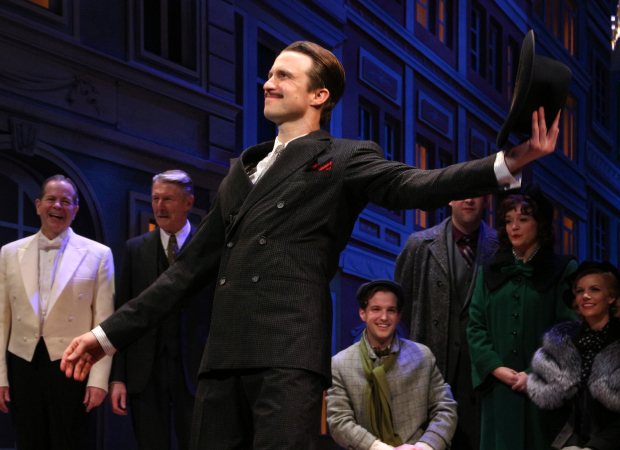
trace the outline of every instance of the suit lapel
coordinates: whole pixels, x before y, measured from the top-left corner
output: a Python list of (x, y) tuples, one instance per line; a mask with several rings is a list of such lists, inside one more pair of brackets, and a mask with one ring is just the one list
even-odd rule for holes
[(446, 237), (446, 227), (451, 223), (449, 218), (444, 222), (444, 226), (440, 227), (439, 232), (433, 242), (430, 243), (429, 248), (430, 252), (436, 260), (438, 264), (441, 268), (448, 279), (451, 279), (451, 275), (448, 258), (448, 249)]
[(144, 236), (144, 244), (139, 246), (139, 251), (142, 262), (143, 274), (146, 279), (146, 284), (150, 285), (159, 277), (157, 261), (159, 246), (161, 246), (160, 229), (156, 227), (156, 229)]
[(82, 247), (79, 237), (69, 229), (69, 239), (60, 264), (57, 266), (55, 278), (51, 293), (48, 308), (50, 312), (62, 292), (89, 251), (86, 247)]
[(476, 255), (472, 275), (472, 281), (469, 286), (468, 292), (463, 306), (463, 310), (469, 307), (475, 286), (478, 270), (481, 261), (489, 261), (494, 252), (492, 242), (487, 235), (490, 228), (482, 220), (480, 227)]
[[(309, 163), (314, 157), (325, 150), (330, 145), (331, 140), (325, 138), (330, 136), (328, 133), (319, 131), (291, 142), (274, 163), (261, 177), (254, 187), (249, 193), (236, 217), (235, 224), (238, 224), (244, 215), (262, 198), (305, 164)], [(231, 232), (235, 229), (233, 225)]]
[(39, 297), (38, 263), (38, 234), (35, 234), (30, 241), (26, 242), (21, 248), (19, 248), (17, 253), (20, 272), (26, 293), (35, 315), (38, 315)]

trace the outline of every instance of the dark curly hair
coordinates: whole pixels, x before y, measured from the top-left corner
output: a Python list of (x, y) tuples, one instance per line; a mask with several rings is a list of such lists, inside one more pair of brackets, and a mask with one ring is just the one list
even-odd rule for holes
[(553, 215), (553, 211), (546, 211), (546, 207), (541, 208), (537, 200), (527, 195), (516, 194), (506, 197), (501, 203), (498, 210), (497, 218), (498, 225), (497, 232), (499, 243), (501, 248), (511, 248), (511, 243), (506, 230), (506, 215), (509, 211), (516, 210), (519, 204), (521, 207), (521, 213), (527, 215), (531, 215), (537, 223), (537, 239), (541, 247), (546, 248), (553, 248), (555, 241), (555, 231), (552, 223)]

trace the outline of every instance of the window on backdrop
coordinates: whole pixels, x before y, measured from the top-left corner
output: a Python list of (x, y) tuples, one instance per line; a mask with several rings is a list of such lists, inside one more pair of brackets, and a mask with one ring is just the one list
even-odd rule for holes
[(197, 70), (197, 40), (196, 23), (197, 9), (195, 0), (141, 0), (140, 7), (142, 16), (143, 50), (191, 70)]
[(600, 262), (605, 261), (609, 261), (610, 253), (609, 239), (610, 233), (610, 220), (608, 214), (595, 207), (592, 216), (592, 227), (593, 231), (592, 236), (592, 259)]
[(553, 221), (556, 235), (555, 249), (556, 253), (566, 255), (573, 255), (577, 257), (577, 226), (578, 224), (576, 218), (561, 208), (554, 208), (554, 217)]

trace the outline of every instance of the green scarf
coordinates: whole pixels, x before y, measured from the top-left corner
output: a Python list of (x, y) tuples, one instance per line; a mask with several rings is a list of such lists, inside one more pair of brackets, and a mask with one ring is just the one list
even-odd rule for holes
[[(364, 335), (360, 342), (360, 351), (361, 359), (367, 381), (363, 396), (363, 403), (370, 421), (372, 433), (385, 443), (397, 447), (403, 444), (402, 440), (394, 431), (391, 411), (389, 403), (390, 395), (390, 388), (385, 374), (394, 366), (398, 357), (398, 353), (392, 353), (383, 359), (383, 364), (373, 369), (373, 361), (369, 356)], [(394, 339), (398, 338), (394, 335)]]

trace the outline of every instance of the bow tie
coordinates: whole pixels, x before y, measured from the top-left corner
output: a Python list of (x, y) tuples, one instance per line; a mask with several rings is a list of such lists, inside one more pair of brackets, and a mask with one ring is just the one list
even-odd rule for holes
[(522, 275), (527, 277), (531, 277), (534, 271), (533, 265), (529, 264), (518, 264), (516, 265), (512, 265), (501, 268), (501, 272), (509, 276), (509, 277), (518, 275)]
[(38, 246), (40, 250), (46, 250), (44, 251), (55, 250), (53, 249), (59, 250), (62, 246), (62, 242), (59, 236), (52, 240), (47, 239), (45, 236), (40, 236), (38, 240)]

